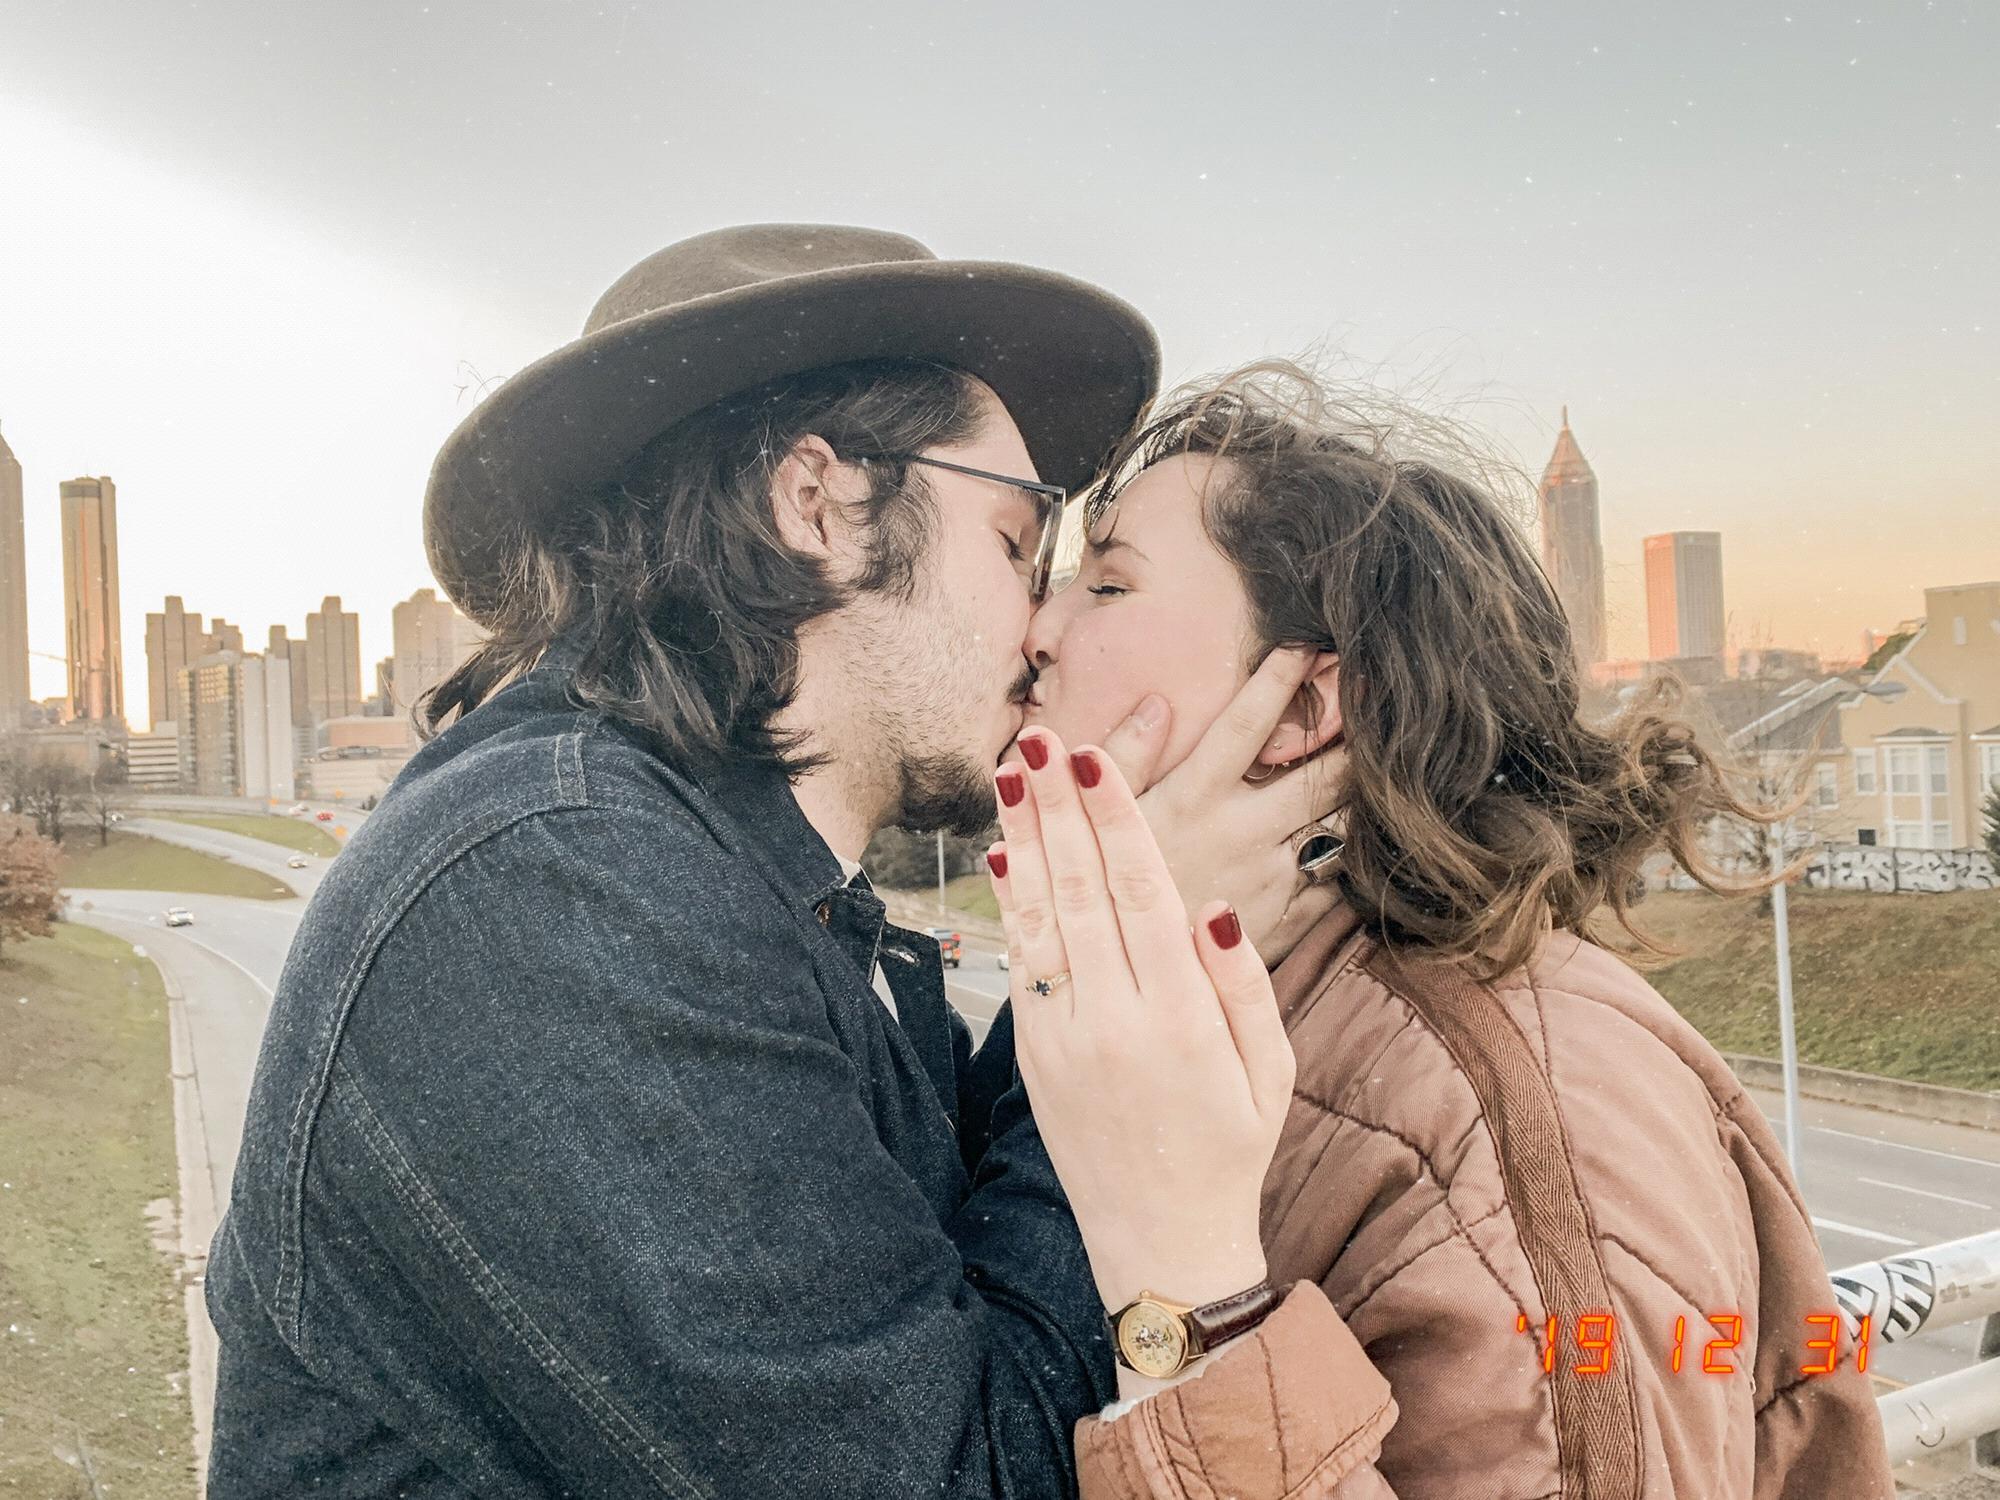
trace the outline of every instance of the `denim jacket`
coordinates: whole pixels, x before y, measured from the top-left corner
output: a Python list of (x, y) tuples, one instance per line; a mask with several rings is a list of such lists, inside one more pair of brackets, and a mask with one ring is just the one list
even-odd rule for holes
[[(666, 763), (628, 729), (568, 699), (574, 655), (560, 645), (542, 665), (425, 745), (335, 863), (310, 904), (285, 965), (263, 1041), (233, 1193), (210, 1258), (206, 1298), (222, 1342), (209, 1495), (493, 1497), (1053, 1496), (1075, 1491), (1072, 1425), (1111, 1396), (1114, 1376), (1088, 1263), (1014, 1069), (1007, 1014), (978, 1054), (945, 998), (937, 943), (892, 925), (867, 885), (843, 886), (838, 861), (803, 816), (781, 771), (736, 769), (697, 780)], [(901, 1020), (870, 988), (878, 954)]]

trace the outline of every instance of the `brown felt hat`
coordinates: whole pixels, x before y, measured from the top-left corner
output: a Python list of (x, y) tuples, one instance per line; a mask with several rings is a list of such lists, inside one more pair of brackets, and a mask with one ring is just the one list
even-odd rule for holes
[(498, 604), (500, 583), (522, 537), (588, 489), (614, 477), (661, 431), (713, 403), (771, 379), (850, 361), (904, 357), (950, 364), (986, 382), (1009, 408), (1043, 481), (1080, 489), (1158, 387), (1159, 353), (1153, 329), (1135, 309), (1100, 289), (1056, 273), (1005, 263), (942, 260), (909, 236), (862, 228), (779, 224), (724, 228), (670, 245), (631, 268), (597, 302), (580, 337), (511, 377), (480, 404), (446, 441), (433, 467), (425, 502), (426, 547), (439, 585), (474, 619), (485, 619)]

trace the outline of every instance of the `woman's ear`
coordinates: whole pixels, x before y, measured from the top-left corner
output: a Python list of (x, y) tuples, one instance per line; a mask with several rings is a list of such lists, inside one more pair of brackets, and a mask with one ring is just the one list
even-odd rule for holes
[(1335, 653), (1322, 651), (1315, 659), (1309, 675), (1257, 757), (1259, 764), (1277, 766), (1299, 761), (1339, 739), (1343, 729), (1339, 700), (1339, 656)]
[(797, 551), (822, 560), (830, 559), (836, 548), (837, 505), (828, 485), (839, 458), (822, 438), (810, 434), (800, 439), (774, 472), (770, 488), (775, 524), (783, 541)]

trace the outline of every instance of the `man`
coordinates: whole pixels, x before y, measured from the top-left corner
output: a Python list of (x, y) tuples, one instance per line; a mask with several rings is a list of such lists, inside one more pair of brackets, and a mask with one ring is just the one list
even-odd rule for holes
[(578, 340), (501, 386), (445, 445), (427, 497), (427, 543), (438, 580), (492, 635), (430, 703), (433, 737), (329, 873), (303, 921), (272, 1006), (230, 1208), (210, 1258), (207, 1298), (222, 1340), (211, 1496), (1052, 1495), (1074, 1489), (1070, 1426), (1112, 1395), (1112, 1368), (1089, 1266), (1016, 1081), (1004, 1016), (978, 1060), (944, 994), (937, 944), (888, 924), (857, 863), (872, 832), (890, 824), (973, 832), (992, 821), (992, 767), (1020, 726), (1028, 610), (1047, 582), (1059, 509), (1154, 390), (1157, 348), (1137, 313), (1080, 282), (1020, 267), (942, 262), (905, 237), (818, 225), (721, 230), (662, 250), (613, 285)]

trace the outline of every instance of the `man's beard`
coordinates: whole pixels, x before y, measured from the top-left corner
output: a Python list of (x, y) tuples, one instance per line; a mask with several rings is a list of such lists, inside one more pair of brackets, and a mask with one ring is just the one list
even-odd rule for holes
[(998, 818), (991, 772), (964, 756), (934, 755), (903, 758), (899, 768), (899, 792), (894, 826), (926, 834), (940, 829), (957, 837), (971, 838), (990, 828)]

